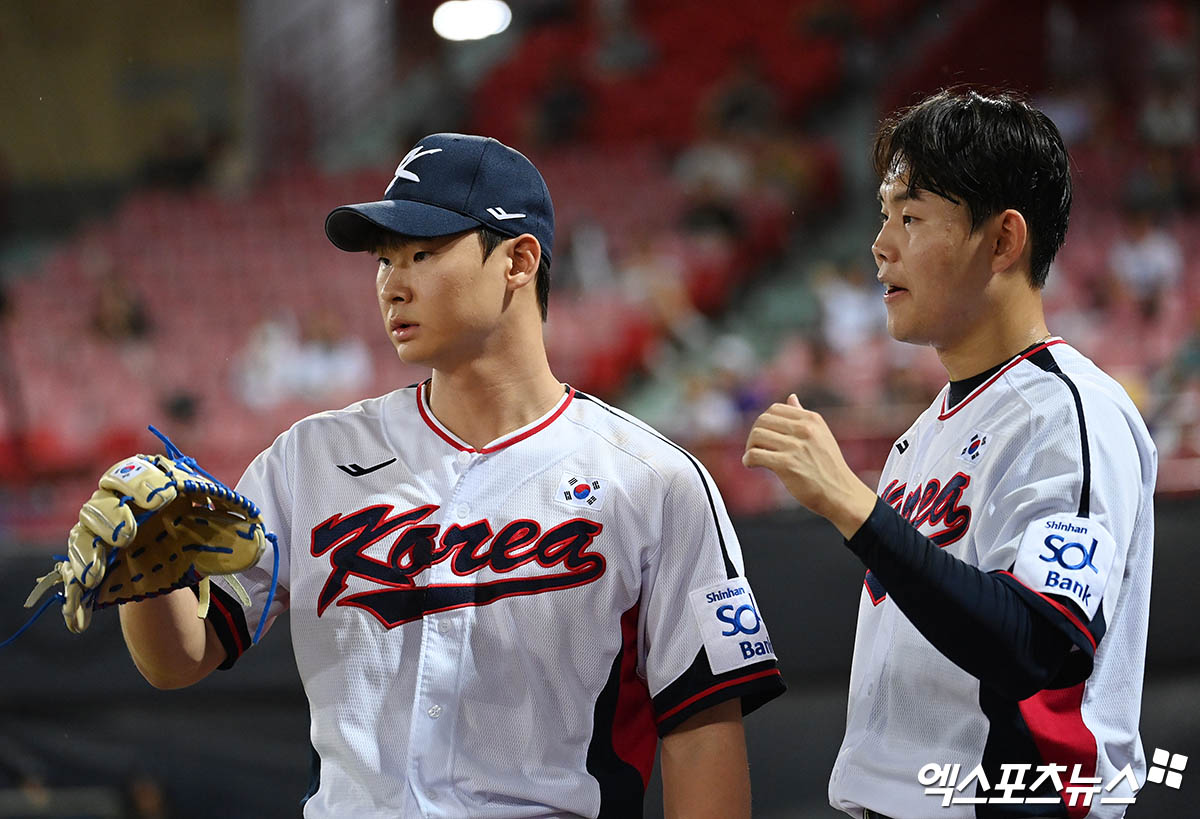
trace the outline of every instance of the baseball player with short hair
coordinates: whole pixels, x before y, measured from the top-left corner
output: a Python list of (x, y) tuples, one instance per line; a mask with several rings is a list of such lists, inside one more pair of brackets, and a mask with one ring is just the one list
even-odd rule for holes
[[(884, 123), (874, 145), (883, 223), (872, 247), (894, 338), (935, 348), (951, 381), (890, 451), (876, 494), (852, 474), (824, 420), (791, 398), (762, 414), (749, 435), (744, 463), (772, 469), (799, 501), (834, 524), (866, 567), (851, 674), (846, 734), (829, 782), (830, 803), (854, 817), (1120, 817), (1145, 774), (1138, 728), (1150, 590), (1156, 450), (1137, 410), (1118, 384), (1045, 326), (1041, 295), (1051, 261), (1065, 238), (1071, 198), (1068, 158), (1058, 131), (1046, 116), (1013, 96), (943, 91)], [(945, 776), (919, 773), (928, 764), (959, 766)], [(948, 787), (946, 802), (926, 786)]]
[[(550, 195), (539, 172), (523, 155), (492, 139), (439, 133), (422, 140), (401, 162), (382, 200), (336, 208), (325, 222), (329, 239), (343, 251), (371, 251), (378, 259), (376, 287), (382, 319), (399, 358), (431, 367), (432, 377), (417, 385), (300, 420), (254, 460), (236, 488), (257, 503), (279, 543), (278, 591), (267, 613), (270, 621), (289, 610), (294, 651), (311, 709), (314, 779), (304, 805), (305, 817), (638, 817), (660, 736), (665, 807), (668, 816), (749, 816), (749, 783), (741, 716), (783, 692), (771, 642), (744, 574), (738, 542), (714, 482), (695, 458), (634, 418), (557, 381), (549, 369), (542, 337), (555, 223)], [(217, 580), (207, 621), (198, 621), (191, 589), (120, 607), (123, 631), (137, 667), (156, 687), (184, 687), (237, 662), (269, 598), (271, 555), (240, 577), (252, 601), (246, 608)]]

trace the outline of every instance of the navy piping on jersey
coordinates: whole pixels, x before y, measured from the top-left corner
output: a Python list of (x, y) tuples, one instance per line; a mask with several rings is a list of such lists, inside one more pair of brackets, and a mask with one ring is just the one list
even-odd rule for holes
[(710, 488), (699, 463), (691, 453), (645, 425), (586, 394), (577, 390), (574, 397), (591, 402), (623, 420), (650, 434), (684, 454), (697, 472), (705, 491), (713, 521), (716, 530), (728, 579), (737, 578), (739, 575), (729, 556), (716, 507)]
[(1053, 374), (1065, 383), (1072, 395), (1076, 409), (1080, 431), (1081, 448), (1082, 482), (1078, 517), (1088, 518), (1090, 510), (1090, 453), (1086, 423), (1081, 396), (1073, 381), (1061, 369), (1048, 348), (1041, 348), (1027, 357), (1029, 361), (1044, 370)]
[(1033, 354), (1051, 346), (1066, 343), (1062, 338), (1055, 338), (1037, 345), (1020, 353), (1005, 364), (981, 386), (975, 389), (959, 403), (949, 406), (950, 392), (943, 398), (942, 409), (938, 416), (938, 420), (946, 420), (959, 411), (962, 407), (971, 402), (995, 382), (1001, 375)]

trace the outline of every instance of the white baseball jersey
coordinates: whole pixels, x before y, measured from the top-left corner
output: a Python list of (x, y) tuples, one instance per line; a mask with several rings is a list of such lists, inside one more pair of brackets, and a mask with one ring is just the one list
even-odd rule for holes
[[(1139, 413), (1121, 387), (1080, 353), (1058, 338), (1014, 358), (952, 408), (946, 408), (949, 386), (893, 446), (880, 480), (879, 495), (936, 544), (984, 572), (1004, 572), (1053, 605), (1063, 631), (1075, 630), (1077, 647), (1067, 667), (1086, 671), (1086, 654), (1092, 654), (1091, 673), (1083, 680), (1060, 681), (1026, 700), (1006, 700), (942, 655), (913, 626), (869, 571), (862, 591), (850, 684), (846, 734), (829, 783), (830, 803), (857, 818), (864, 807), (898, 819), (989, 816), (1119, 817), (1126, 807), (1115, 802), (1144, 782), (1145, 763), (1138, 730), (1151, 579), (1156, 451)], [(1028, 764), (1021, 788), (1007, 791), (1012, 800), (1034, 797), (1031, 787), (1050, 764), (1066, 766), (1038, 790), (1037, 798), (1065, 797), (1059, 805), (996, 802), (1006, 794), (996, 785), (1018, 781), (1003, 765)], [(949, 777), (918, 773), (929, 763), (958, 766)], [(1074, 789), (1101, 788), (1099, 793), (1071, 796)], [(1128, 764), (1132, 773), (1109, 787)]]
[[(747, 712), (783, 691), (771, 643), (746, 580), (738, 542), (712, 479), (694, 458), (638, 421), (570, 388), (547, 416), (480, 449), (471, 448), (438, 422), (429, 408), (427, 383), (298, 421), (250, 464), (237, 489), (260, 504), (265, 524), (280, 537), (279, 590), (270, 617), (289, 609), (294, 652), (310, 705), (317, 776), (304, 808), (305, 817), (639, 817), (658, 737), (699, 711), (738, 696)], [(260, 565), (240, 577), (254, 601), (245, 611), (227, 591), (216, 592), (210, 617), (233, 662), (245, 649), (266, 599), (272, 559), (269, 549)]]

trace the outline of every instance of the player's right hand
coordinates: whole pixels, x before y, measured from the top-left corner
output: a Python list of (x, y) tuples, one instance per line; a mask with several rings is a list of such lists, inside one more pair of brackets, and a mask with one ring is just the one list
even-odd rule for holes
[(803, 408), (793, 393), (785, 404), (775, 403), (759, 416), (749, 433), (742, 461), (746, 467), (766, 467), (776, 474), (792, 496), (811, 511), (828, 519), (849, 539), (861, 526), (875, 506), (876, 494), (861, 481), (847, 465), (835, 438), (821, 415)]

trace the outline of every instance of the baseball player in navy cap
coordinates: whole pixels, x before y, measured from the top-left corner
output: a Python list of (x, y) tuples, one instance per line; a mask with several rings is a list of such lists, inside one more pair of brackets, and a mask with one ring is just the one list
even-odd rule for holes
[(894, 442), (874, 493), (852, 473), (822, 416), (801, 407), (794, 395), (764, 412), (749, 435), (744, 463), (773, 469), (796, 499), (833, 523), (866, 567), (851, 674), (846, 732), (829, 784), (830, 803), (854, 817), (1120, 817), (1145, 779), (1145, 760), (1138, 729), (1150, 593), (1157, 453), (1138, 411), (1120, 385), (1047, 327), (1041, 298), (1052, 260), (1065, 238), (1072, 195), (1068, 155), (1056, 127), (1044, 114), (1013, 95), (946, 90), (884, 122), (874, 143), (882, 223), (872, 247), (893, 337), (935, 348), (950, 380), (928, 409)]
[[(263, 519), (280, 540), (279, 590), (266, 612), (269, 623), (288, 610), (296, 660), (310, 704), (314, 775), (303, 809), (305, 817), (639, 817), (660, 736), (665, 807), (669, 817), (748, 817), (749, 782), (741, 717), (783, 691), (769, 634), (745, 575), (739, 546), (717, 489), (696, 459), (639, 421), (555, 379), (542, 340), (555, 226), (550, 194), (539, 172), (523, 155), (490, 138), (438, 133), (421, 140), (400, 162), (382, 200), (338, 207), (326, 219), (326, 235), (341, 250), (372, 253), (380, 317), (398, 357), (432, 370), (422, 383), (300, 420), (249, 465), (237, 489), (261, 506)], [(184, 687), (236, 662), (251, 644), (249, 630), (268, 604), (270, 558), (239, 576), (251, 602), (245, 607), (222, 581), (215, 581), (209, 616), (200, 622), (190, 589), (120, 607), (124, 635), (138, 668), (156, 687)]]

